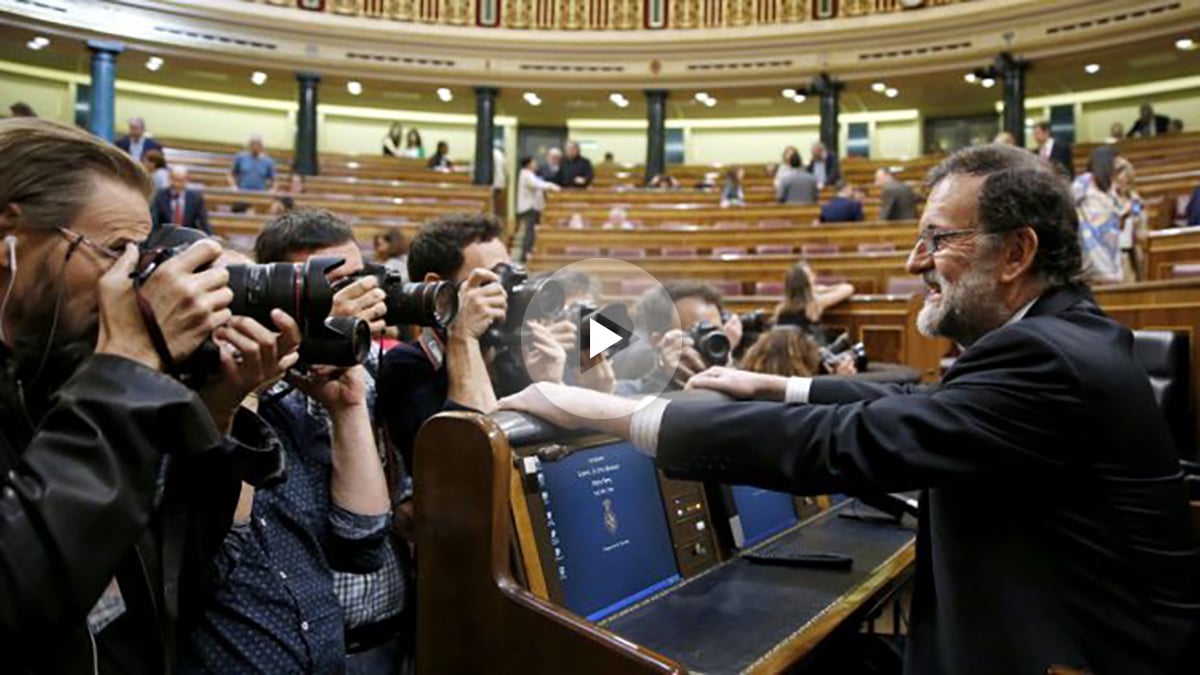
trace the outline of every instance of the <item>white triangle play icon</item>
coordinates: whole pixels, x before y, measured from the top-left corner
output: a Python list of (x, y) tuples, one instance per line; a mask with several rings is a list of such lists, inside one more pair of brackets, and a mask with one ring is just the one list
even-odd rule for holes
[(615, 344), (622, 340), (622, 336), (607, 327), (594, 319), (589, 319), (589, 336), (588, 345), (589, 359), (593, 359)]

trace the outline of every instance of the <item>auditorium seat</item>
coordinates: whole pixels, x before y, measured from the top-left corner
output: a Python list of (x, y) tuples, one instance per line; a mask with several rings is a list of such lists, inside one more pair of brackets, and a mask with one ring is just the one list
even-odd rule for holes
[(926, 288), (924, 281), (920, 277), (912, 276), (899, 276), (897, 277), (889, 277), (887, 281), (886, 293), (890, 295), (908, 295), (924, 293)]
[(1177, 264), (1172, 267), (1172, 278), (1189, 277), (1195, 277), (1200, 276), (1200, 263), (1186, 263), (1184, 264)]
[(715, 288), (725, 297), (736, 296), (741, 296), (743, 291), (741, 282), (734, 280), (716, 280), (709, 283)]
[(755, 295), (764, 295), (776, 296), (784, 294), (784, 283), (781, 281), (760, 281), (755, 283), (754, 287), (755, 291)]
[(1195, 428), (1191, 400), (1191, 390), (1188, 334), (1181, 332), (1150, 330), (1135, 330), (1134, 335), (1134, 350), (1136, 356), (1146, 370), (1156, 399), (1163, 411), (1182, 459), (1195, 459), (1196, 451), (1192, 433)]
[(793, 247), (785, 244), (763, 244), (755, 246), (754, 252), (759, 255), (784, 255), (793, 253)]
[(764, 219), (759, 221), (758, 222), (758, 226), (764, 228), (783, 228), (792, 227), (793, 225), (790, 221), (777, 219)]
[(835, 254), (839, 252), (839, 247), (835, 244), (826, 244), (812, 243), (802, 245), (801, 250), (802, 255), (806, 256), (815, 255), (822, 255)]
[(857, 248), (859, 253), (895, 252), (896, 248), (894, 243), (886, 242), (888, 243), (860, 243)]
[(712, 256), (717, 257), (731, 255), (744, 255), (746, 251), (745, 247), (733, 246), (712, 247)]
[(598, 247), (589, 247), (569, 246), (564, 249), (566, 255), (580, 257), (599, 257), (601, 254), (601, 249)]
[(638, 248), (616, 247), (608, 248), (608, 256), (621, 259), (638, 259), (646, 257), (646, 253), (644, 249)]
[(672, 246), (668, 247), (664, 246), (661, 250), (663, 257), (694, 257), (697, 253), (697, 249), (694, 247), (678, 247)]

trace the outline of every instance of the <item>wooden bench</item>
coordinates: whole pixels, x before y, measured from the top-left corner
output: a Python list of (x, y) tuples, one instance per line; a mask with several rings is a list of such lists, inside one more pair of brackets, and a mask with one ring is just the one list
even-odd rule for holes
[(1171, 279), (1175, 265), (1192, 263), (1200, 263), (1200, 226), (1189, 228), (1172, 228), (1153, 231), (1148, 236), (1146, 251), (1147, 280), (1160, 280)]
[[(356, 217), (424, 219), (449, 213), (463, 212), (484, 213), (489, 206), (488, 200), (421, 198), (391, 198), (337, 194), (288, 194), (298, 207), (327, 209), (343, 215)], [(240, 203), (248, 204), (256, 211), (264, 212), (277, 195), (271, 193), (212, 188), (205, 191), (205, 199), (210, 211), (231, 211), (234, 205)]]

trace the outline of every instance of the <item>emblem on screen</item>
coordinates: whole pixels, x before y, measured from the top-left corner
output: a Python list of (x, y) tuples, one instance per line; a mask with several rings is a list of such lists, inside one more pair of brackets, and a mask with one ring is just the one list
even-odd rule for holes
[(603, 517), (604, 525), (609, 534), (615, 536), (618, 529), (618, 522), (616, 514), (612, 509), (612, 499), (604, 499), (602, 503), (604, 510)]

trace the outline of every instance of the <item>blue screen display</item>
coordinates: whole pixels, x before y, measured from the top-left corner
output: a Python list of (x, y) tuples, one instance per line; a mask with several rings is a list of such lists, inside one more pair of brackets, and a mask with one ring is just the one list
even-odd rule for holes
[(676, 583), (680, 579), (653, 461), (624, 442), (578, 451), (557, 462), (542, 462), (539, 480), (554, 563), (564, 596), (564, 606), (594, 622)]
[(738, 545), (744, 548), (754, 544), (797, 523), (798, 519), (792, 495), (748, 486), (731, 486), (731, 490), (739, 518), (744, 541)]

